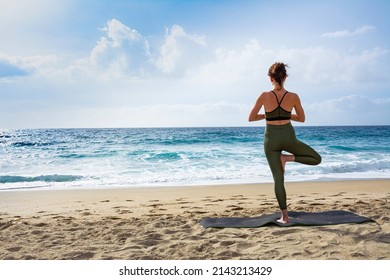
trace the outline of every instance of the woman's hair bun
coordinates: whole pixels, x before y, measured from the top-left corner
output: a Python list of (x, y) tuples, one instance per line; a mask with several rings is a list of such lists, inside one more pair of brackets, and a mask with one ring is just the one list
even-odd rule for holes
[(284, 80), (288, 75), (287, 74), (286, 67), (288, 67), (288, 65), (280, 62), (276, 62), (269, 68), (268, 75), (274, 79), (279, 85), (282, 85)]

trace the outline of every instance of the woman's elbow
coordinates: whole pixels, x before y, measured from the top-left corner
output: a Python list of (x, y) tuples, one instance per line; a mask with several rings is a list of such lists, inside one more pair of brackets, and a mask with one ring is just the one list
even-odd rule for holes
[(303, 122), (301, 123), (305, 122), (305, 115), (304, 114), (298, 115), (297, 113), (297, 121), (299, 122)]

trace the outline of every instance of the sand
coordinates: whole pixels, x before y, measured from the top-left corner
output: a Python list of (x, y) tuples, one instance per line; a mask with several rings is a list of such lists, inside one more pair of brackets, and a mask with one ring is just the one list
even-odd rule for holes
[(325, 260), (375, 260), (390, 259), (390, 180), (357, 180), (346, 181), (287, 183), (288, 202), (290, 211), (310, 211), (347, 210), (376, 220), (368, 223), (307, 227), (292, 227), (286, 228), (275, 226), (247, 229), (205, 229), (198, 223), (201, 218), (206, 217), (254, 216), (274, 213), (278, 209), (271, 184), (255, 184), (179, 187), (126, 188), (90, 190), (0, 191), (0, 259), (17, 260), (39, 259), (38, 260), (68, 259), (163, 260), (191, 259), (212, 260), (240, 259), (249, 260), (263, 259), (304, 260), (318, 259)]

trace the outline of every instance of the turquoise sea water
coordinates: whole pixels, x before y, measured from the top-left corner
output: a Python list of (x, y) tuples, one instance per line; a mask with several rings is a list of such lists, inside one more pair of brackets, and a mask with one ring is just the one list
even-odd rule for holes
[[(234, 183), (273, 182), (263, 151), (263, 127), (226, 127), (224, 128), (145, 128), (95, 129), (46, 129), (0, 130), (0, 190), (18, 190), (27, 189), (121, 187)], [(323, 161), (320, 166), (307, 166), (296, 163), (287, 163), (286, 181), (390, 178), (390, 126), (356, 126), (354, 127), (295, 127), (297, 137), (311, 146), (321, 154)]]

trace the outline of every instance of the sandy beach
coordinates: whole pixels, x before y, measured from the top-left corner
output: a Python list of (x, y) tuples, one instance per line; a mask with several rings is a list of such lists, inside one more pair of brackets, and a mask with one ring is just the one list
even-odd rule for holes
[(308, 260), (312, 259), (373, 260), (390, 259), (390, 180), (357, 180), (349, 181), (286, 183), (290, 211), (311, 211), (346, 210), (372, 218), (375, 222), (326, 226), (302, 227), (288, 227), (268, 226), (259, 228), (223, 229), (204, 229), (198, 222), (204, 217), (228, 217), (255, 216), (274, 213), (278, 209), (271, 184), (251, 184), (208, 186), (128, 188), (88, 190), (6, 191), (0, 192), (0, 259), (103, 259), (171, 260), (176, 259), (261, 259)]

